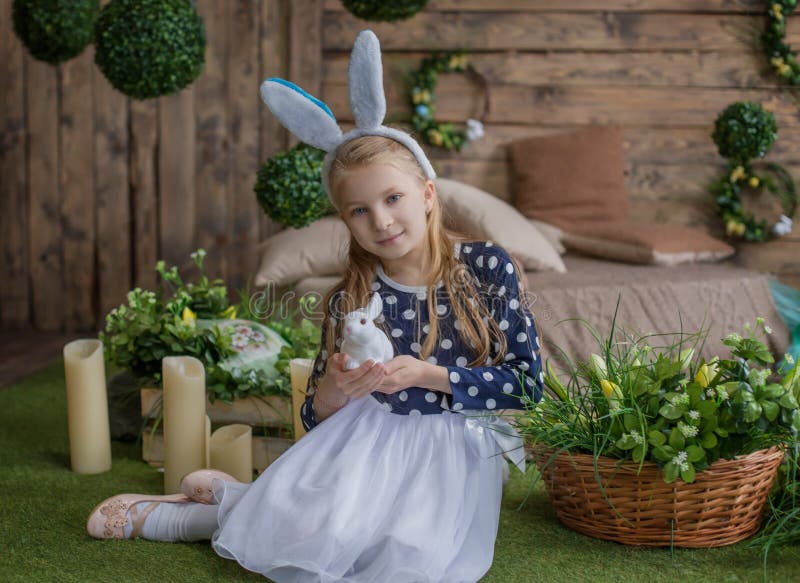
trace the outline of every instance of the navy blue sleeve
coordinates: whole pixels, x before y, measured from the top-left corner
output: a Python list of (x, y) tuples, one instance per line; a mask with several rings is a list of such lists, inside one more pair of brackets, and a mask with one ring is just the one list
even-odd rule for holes
[(543, 394), (543, 380), (539, 340), (534, 319), (520, 295), (519, 283), (513, 263), (505, 250), (496, 246), (487, 246), (474, 261), (473, 271), (481, 284), (481, 299), (485, 302), (490, 313), (506, 336), (507, 348), (502, 364), (495, 366), (481, 366), (470, 368), (463, 366), (447, 366), (452, 394), (448, 404), (451, 410), (474, 409), (524, 409), (521, 399), (523, 395), (538, 402)]

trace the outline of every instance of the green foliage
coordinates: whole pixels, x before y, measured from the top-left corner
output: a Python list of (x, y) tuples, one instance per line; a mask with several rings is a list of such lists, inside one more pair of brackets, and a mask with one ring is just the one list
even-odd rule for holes
[(79, 55), (92, 41), (94, 25), (100, 11), (100, 0), (14, 0), (12, 11), (13, 27), (16, 34), (34, 58), (53, 64), (61, 63)]
[(394, 21), (408, 19), (424, 8), (428, 0), (394, 0), (391, 2), (387, 2), (380, 0), (342, 0), (343, 6), (350, 12), (357, 17), (369, 21)]
[(744, 164), (751, 159), (764, 157), (777, 137), (777, 128), (773, 114), (763, 109), (761, 105), (750, 102), (737, 102), (730, 105), (717, 117), (712, 137), (722, 157), (730, 159), (732, 163)]
[(769, 61), (777, 76), (782, 80), (792, 85), (800, 84), (800, 65), (797, 61), (794, 51), (784, 41), (786, 33), (786, 18), (793, 13), (797, 5), (797, 0), (772, 0), (767, 3), (767, 12), (766, 26), (761, 38), (762, 47)]
[(258, 201), (263, 210), (274, 220), (288, 227), (301, 228), (330, 213), (333, 209), (322, 185), (321, 172), (325, 152), (304, 144), (299, 144), (289, 150), (276, 155), (268, 161), (259, 169), (254, 189)]
[(112, 85), (121, 92), (136, 99), (146, 99), (176, 93), (196, 80), (203, 70), (206, 39), (202, 20), (188, 0), (113, 0), (103, 8), (95, 26), (96, 63)]
[(652, 461), (662, 468), (665, 481), (672, 482), (678, 478), (693, 483), (696, 475), (718, 459), (730, 459), (774, 445), (792, 443), (800, 429), (800, 375), (796, 363), (789, 371), (771, 368), (773, 358), (766, 346), (756, 337), (756, 333), (772, 333), (760, 317), (754, 330), (745, 325), (747, 336), (731, 334), (722, 341), (730, 348), (730, 358), (693, 361), (695, 347), (689, 347), (686, 338), (697, 341), (701, 335), (682, 335), (679, 343), (655, 350), (646, 338), (620, 332), (623, 337), (616, 341), (614, 322), (608, 338), (603, 339), (587, 324), (601, 344), (602, 353), (592, 355), (588, 360), (574, 363), (567, 358), (569, 381), (565, 386), (548, 364), (544, 383), (556, 397), (535, 403), (526, 397), (526, 411), (521, 417), (520, 428), (529, 440), (557, 449), (600, 455), (637, 462)]
[(248, 305), (248, 297), (241, 298), (238, 306), (229, 302), (226, 288), (221, 280), (209, 280), (202, 272), (205, 253), (202, 249), (191, 255), (201, 274), (196, 283), (184, 283), (175, 266), (167, 270), (163, 261), (158, 262), (156, 270), (172, 292), (169, 298), (164, 298), (162, 292), (154, 292), (137, 288), (128, 293), (127, 302), (106, 315), (104, 331), (100, 333), (108, 360), (118, 367), (131, 372), (142, 384), (161, 385), (161, 359), (167, 356), (193, 356), (203, 362), (206, 372), (206, 388), (211, 402), (218, 398), (226, 402), (253, 395), (289, 395), (291, 386), (287, 359), (316, 353), (319, 347), (319, 332), (312, 323), (304, 320), (297, 326), (292, 326), (283, 321), (266, 324), (278, 332), (289, 345), (282, 347), (273, 371), (262, 367), (232, 367), (227, 363), (239, 353), (234, 345), (236, 327), (215, 322), (234, 320), (240, 307)]

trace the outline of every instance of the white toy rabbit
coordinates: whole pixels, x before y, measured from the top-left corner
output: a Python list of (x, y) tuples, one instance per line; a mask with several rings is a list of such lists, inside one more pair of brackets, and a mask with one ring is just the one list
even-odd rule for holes
[(382, 313), (383, 307), (382, 300), (378, 292), (374, 292), (366, 308), (360, 308), (346, 315), (343, 324), (343, 341), (341, 345), (341, 351), (350, 357), (345, 366), (346, 370), (358, 368), (362, 363), (370, 359), (377, 363), (390, 361), (394, 355), (394, 349), (389, 339), (384, 332), (376, 327), (373, 321)]

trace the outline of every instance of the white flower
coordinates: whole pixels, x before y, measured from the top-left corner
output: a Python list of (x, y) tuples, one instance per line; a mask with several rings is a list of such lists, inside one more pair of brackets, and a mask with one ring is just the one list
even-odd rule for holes
[(765, 334), (772, 334), (773, 331), (770, 326), (766, 325), (764, 327)]
[(699, 430), (697, 426), (688, 425), (682, 422), (678, 422), (678, 427), (679, 431), (687, 438), (694, 437), (698, 434)]
[(482, 138), (484, 135), (484, 128), (483, 124), (479, 121), (474, 119), (469, 119), (466, 121), (467, 129), (466, 133), (468, 141), (473, 141)]
[(630, 434), (631, 438), (638, 444), (639, 444), (643, 443), (644, 439), (642, 435), (640, 435), (636, 429), (631, 429)]
[(232, 343), (235, 348), (242, 348), (248, 345), (249, 341), (248, 337), (244, 334), (237, 333), (232, 335)]
[(685, 471), (689, 469), (688, 462), (688, 453), (682, 450), (671, 460), (675, 465), (679, 466), (681, 470)]
[(781, 215), (780, 219), (773, 227), (773, 233), (779, 237), (784, 236), (788, 234), (792, 231), (793, 223), (792, 219), (785, 215)]
[(690, 410), (688, 414), (691, 419), (695, 420), (700, 418), (700, 413), (696, 410)]
[(685, 394), (678, 394), (671, 398), (672, 403), (677, 406), (682, 405), (689, 405), (690, 401), (689, 395)]
[(732, 342), (737, 342), (737, 343), (742, 341), (742, 337), (738, 334), (736, 333), (732, 333), (725, 337), (726, 342), (727, 341)]
[(784, 359), (787, 365), (793, 365), (795, 361), (792, 355), (788, 353), (784, 353)]

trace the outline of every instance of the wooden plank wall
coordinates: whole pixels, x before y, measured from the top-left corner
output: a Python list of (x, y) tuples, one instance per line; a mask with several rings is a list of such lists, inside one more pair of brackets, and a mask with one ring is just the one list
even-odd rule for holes
[[(346, 73), (350, 47), (359, 29), (372, 28), (382, 41), (389, 123), (404, 123), (409, 117), (404, 78), (432, 50), (465, 49), (488, 82), (490, 105), (485, 138), (457, 154), (428, 148), (440, 174), (475, 184), (507, 200), (513, 200), (505, 145), (517, 138), (563, 131), (591, 124), (621, 124), (626, 131), (626, 182), (637, 218), (719, 228), (705, 188), (724, 166), (709, 137), (715, 116), (732, 101), (757, 100), (776, 113), (780, 137), (769, 158), (784, 163), (800, 178), (800, 121), (798, 104), (779, 86), (754, 46), (763, 20), (763, 0), (431, 0), (423, 12), (401, 23), (366, 23), (347, 13), (338, 0), (197, 0), (209, 40), (203, 77), (177, 95), (141, 102), (126, 98), (112, 89), (93, 64), (92, 48), (63, 66), (53, 67), (32, 60), (10, 29), (11, 0), (0, 0), (0, 225), (2, 229), (0, 324), (4, 328), (34, 327), (45, 330), (95, 330), (102, 326), (102, 317), (132, 286), (155, 287), (155, 260), (184, 266), (192, 249), (205, 247), (209, 275), (226, 278), (232, 290), (242, 287), (258, 266), (252, 246), (280, 229), (260, 211), (251, 192), (257, 167), (294, 142), (258, 98), (258, 85), (267, 76), (284, 76), (325, 100), (345, 127), (351, 123)], [(437, 92), (439, 120), (460, 122), (481, 112), (484, 94), (464, 76), (448, 75), (441, 78)], [(800, 47), (800, 17), (789, 21), (788, 41)]]
[[(94, 64), (92, 46), (75, 59), (56, 67), (33, 60), (11, 30), (11, 0), (0, 0), (0, 224), (2, 228), (0, 323), (3, 329), (33, 328), (52, 331), (95, 331), (102, 327), (104, 313), (124, 301), (126, 292), (134, 286), (153, 288), (158, 284), (154, 266), (158, 259), (190, 269), (189, 253), (201, 246), (207, 250), (206, 274), (226, 279), (233, 293), (254, 275), (258, 258), (252, 247), (281, 228), (260, 211), (252, 191), (258, 166), (288, 145), (288, 136), (261, 102), (257, 87), (266, 76), (288, 76), (290, 30), (301, 36), (297, 46), (321, 31), (321, 2), (292, 5), (289, 0), (198, 0), (197, 8), (204, 20), (208, 41), (204, 74), (191, 86), (175, 95), (144, 101), (131, 100), (113, 89)], [(319, 69), (319, 45), (308, 69)], [(314, 46), (303, 47), (313, 57)]]

